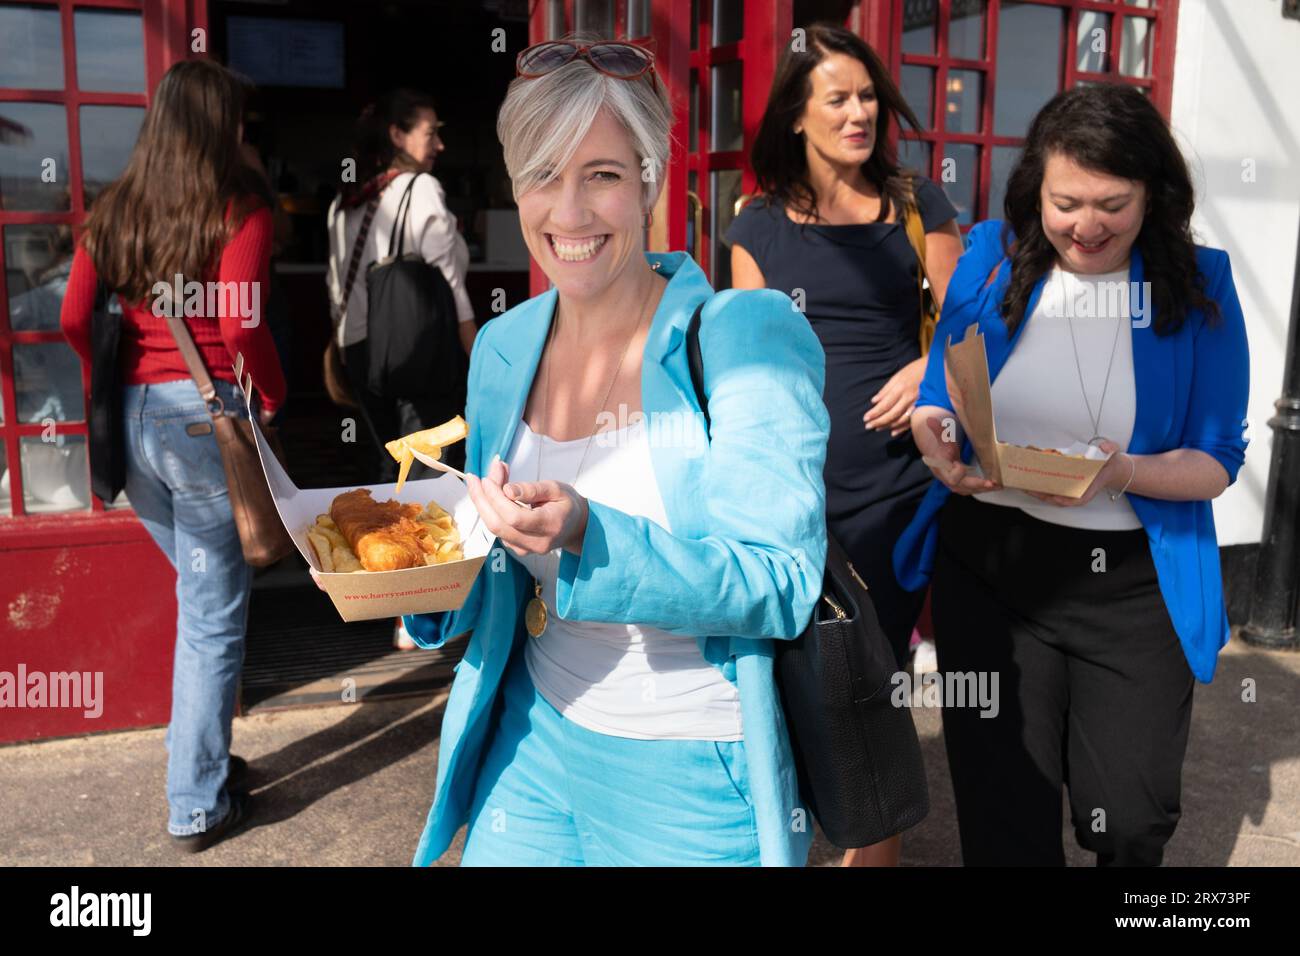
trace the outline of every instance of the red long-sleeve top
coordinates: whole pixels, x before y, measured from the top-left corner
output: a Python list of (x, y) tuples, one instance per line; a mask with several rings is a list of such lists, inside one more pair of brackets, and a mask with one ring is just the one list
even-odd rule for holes
[[(228, 310), (223, 296), (215, 297), (222, 304), (217, 317), (189, 317), (185, 320), (211, 377), (235, 383), (233, 367), (236, 354), (243, 352), (246, 374), (251, 376), (264, 408), (273, 413), (285, 402), (287, 387), (270, 330), (262, 315), (269, 293), (269, 267), (273, 226), (271, 211), (263, 206), (247, 216), (236, 234), (223, 249), (218, 272), (214, 278), (223, 283), (260, 283), (255, 319), (242, 317), (236, 300)], [(191, 377), (165, 318), (153, 315), (151, 299), (135, 304), (123, 303), (123, 319), (119, 354), (124, 384), (157, 384)], [(98, 279), (94, 264), (84, 247), (78, 244), (60, 314), (64, 336), (85, 364), (91, 363), (91, 322)], [(172, 277), (159, 277), (161, 281), (173, 282)], [(251, 290), (244, 300), (252, 304)]]

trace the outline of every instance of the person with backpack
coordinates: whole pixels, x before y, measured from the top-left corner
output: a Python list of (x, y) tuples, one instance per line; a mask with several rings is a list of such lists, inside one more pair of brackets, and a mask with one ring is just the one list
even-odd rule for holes
[[(342, 361), (349, 390), (375, 450), (373, 473), (377, 482), (395, 482), (398, 465), (385, 450), (384, 443), (463, 414), (468, 358), (477, 330), (465, 283), (470, 253), (447, 206), (443, 187), (430, 172), (444, 145), (438, 132), (441, 126), (431, 97), (408, 89), (394, 89), (363, 110), (356, 129), (356, 182), (346, 182), (328, 211), (329, 259), (327, 278), (333, 324), (332, 344)], [(463, 445), (446, 449), (445, 459), (452, 467), (463, 468)], [(394, 645), (402, 650), (416, 647), (397, 620)], [(416, 480), (439, 474), (416, 462), (409, 477)]]
[[(382, 449), (385, 441), (431, 426), (463, 411), (463, 405), (439, 407), (437, 382), (424, 393), (396, 394), (391, 384), (368, 374), (373, 366), (370, 352), (376, 321), (369, 308), (367, 274), (393, 256), (413, 254), (437, 268), (450, 292), (454, 315), (401, 314), (382, 317), (405, 325), (452, 329), (467, 360), (477, 330), (466, 286), (469, 252), (454, 215), (448, 210), (442, 185), (431, 173), (437, 155), (445, 148), (439, 133), (441, 125), (430, 97), (411, 90), (397, 88), (363, 110), (357, 128), (357, 182), (346, 182), (327, 213), (330, 253), (327, 279), (336, 340), (360, 414), (379, 451), (381, 480), (395, 480), (396, 464)], [(411, 478), (430, 476), (417, 464)], [(388, 378), (396, 371), (390, 364)]]

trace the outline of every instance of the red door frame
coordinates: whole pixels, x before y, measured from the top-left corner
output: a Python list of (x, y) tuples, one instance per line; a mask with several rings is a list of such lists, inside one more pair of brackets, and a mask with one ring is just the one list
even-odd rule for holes
[[(83, 710), (62, 708), (6, 709), (0, 725), (0, 743), (166, 723), (170, 701), (170, 672), (175, 633), (174, 573), (130, 508), (109, 510), (92, 494), (90, 509), (63, 513), (24, 515), (20, 438), (41, 435), (41, 423), (18, 423), (12, 346), (64, 341), (59, 331), (15, 332), (10, 328), (4, 243), (0, 241), (0, 386), (6, 417), (0, 431), (10, 475), (10, 517), (0, 517), (0, 616), (5, 639), (0, 645), (0, 669), (14, 675), (21, 664), (29, 672), (100, 672), (104, 683), (103, 713), (97, 718), (85, 718)], [(79, 110), (83, 105), (147, 106), (150, 94), (171, 63), (190, 54), (193, 28), (207, 28), (206, 0), (24, 0), (21, 4), (59, 10), (65, 86), (58, 90), (0, 89), (0, 101), (60, 104), (66, 110), (70, 209), (59, 212), (0, 211), (0, 232), (15, 225), (79, 225), (84, 218), (85, 204)], [(79, 90), (76, 73), (74, 11), (82, 9), (126, 10), (141, 13), (145, 62), (145, 92), (108, 93)], [(58, 422), (58, 434), (85, 436), (86, 422)], [(89, 371), (83, 367), (83, 390), (89, 390)]]

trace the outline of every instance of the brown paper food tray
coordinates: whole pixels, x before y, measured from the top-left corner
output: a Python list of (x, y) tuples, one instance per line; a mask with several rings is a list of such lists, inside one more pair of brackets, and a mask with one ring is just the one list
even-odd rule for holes
[(998, 440), (993, 410), (990, 379), (984, 339), (976, 324), (970, 324), (961, 343), (945, 343), (945, 367), (949, 394), (959, 421), (970, 440), (985, 476), (1007, 488), (1078, 498), (1083, 495), (1107, 460), (1036, 450)]
[[(252, 377), (242, 378), (242, 355), (235, 370), (248, 407), (262, 467), (282, 522), (305, 560), (318, 571), (321, 583), (344, 621), (349, 622), (456, 609), (462, 607), (495, 539), (482, 523), (462, 480), (450, 474), (405, 483), (400, 496), (394, 493), (395, 483), (301, 490), (292, 482), (266, 442), (251, 407)], [(424, 506), (432, 499), (454, 516), (461, 537), (464, 560), (429, 566), (386, 572), (321, 572), (318, 559), (306, 536), (317, 515), (328, 512), (334, 497), (356, 487), (369, 488), (376, 501), (392, 499)]]

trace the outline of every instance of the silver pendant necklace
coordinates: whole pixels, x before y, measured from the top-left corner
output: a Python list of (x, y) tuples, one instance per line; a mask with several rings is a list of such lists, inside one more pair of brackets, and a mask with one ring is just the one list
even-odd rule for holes
[(1100, 432), (1100, 421), (1107, 392), (1120, 331), (1123, 325), (1125, 316), (1122, 311), (1116, 322), (1116, 328), (1105, 378), (1096, 414), (1094, 416), (1084, 381), (1072, 319), (1072, 309), (1067, 306), (1064, 269), (1058, 269), (1058, 283), (1061, 289), (1063, 310), (1066, 315), (1081, 393), (1088, 415), (1093, 427), (1093, 435), (1087, 443), (1092, 446), (1107, 439)]

